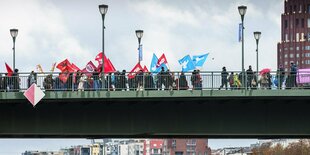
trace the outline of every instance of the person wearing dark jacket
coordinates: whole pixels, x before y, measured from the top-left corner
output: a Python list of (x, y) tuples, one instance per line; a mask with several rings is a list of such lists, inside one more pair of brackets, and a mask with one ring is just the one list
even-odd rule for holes
[(224, 67), (222, 68), (221, 77), (222, 78), (221, 83), (222, 83), (219, 89), (219, 90), (225, 86), (226, 91), (227, 89), (227, 85), (228, 81), (227, 78), (229, 74), (226, 70), (226, 67)]
[(247, 85), (247, 88), (251, 88), (252, 86), (253, 75), (253, 71), (251, 66), (251, 64), (246, 72), (247, 78), (247, 83), (246, 81)]
[(186, 81), (186, 77), (184, 73), (185, 72), (181, 72), (181, 74), (178, 82), (179, 84), (179, 89), (182, 90), (187, 90), (189, 88), (187, 80)]

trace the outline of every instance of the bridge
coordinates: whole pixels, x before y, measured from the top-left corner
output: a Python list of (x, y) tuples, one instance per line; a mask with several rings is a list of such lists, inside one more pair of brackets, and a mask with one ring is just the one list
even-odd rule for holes
[(243, 89), (239, 90), (184, 90), (138, 91), (46, 91), (46, 97), (34, 108), (25, 98), (22, 92), (0, 92), (0, 138), (36, 138), (40, 137), (49, 138), (101, 138), (106, 137), (120, 138), (124, 137), (129, 138), (143, 138), (180, 137), (233, 138), (254, 138), (309, 137), (310, 133), (310, 117), (309, 113), (310, 105), (310, 90), (304, 89), (276, 90), (247, 90)]

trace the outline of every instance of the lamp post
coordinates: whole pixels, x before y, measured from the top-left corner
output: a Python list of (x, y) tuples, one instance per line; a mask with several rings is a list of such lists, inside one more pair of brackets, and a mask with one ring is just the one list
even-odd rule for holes
[(239, 13), (241, 17), (242, 25), (242, 85), (245, 86), (246, 86), (245, 80), (245, 76), (244, 61), (244, 17), (246, 13), (247, 7), (245, 6), (239, 6), (238, 9)]
[(140, 65), (140, 61), (142, 60), (142, 53), (140, 53), (141, 51), (139, 50), (142, 50), (141, 47), (142, 49), (141, 44), (141, 39), (143, 36), (143, 30), (136, 30), (136, 35), (138, 39), (138, 61)]
[(254, 31), (254, 37), (256, 41), (256, 46), (257, 44), (256, 49), (256, 69), (258, 75), (258, 69), (259, 71), (258, 64), (259, 64), (258, 61), (258, 48), (259, 40), (261, 36), (261, 32), (256, 31), (255, 33)]
[(101, 74), (102, 80), (102, 89), (104, 90), (105, 86), (105, 82), (104, 67), (104, 55), (105, 57), (104, 50), (105, 52), (104, 45), (104, 28), (105, 30), (104, 22), (105, 16), (108, 10), (108, 5), (107, 5), (101, 4), (103, 5), (99, 5), (99, 10), (102, 16), (102, 76)]
[(13, 70), (15, 70), (15, 44), (16, 38), (18, 34), (18, 29), (10, 29), (10, 33), (13, 39), (13, 49), (12, 47), (13, 51)]

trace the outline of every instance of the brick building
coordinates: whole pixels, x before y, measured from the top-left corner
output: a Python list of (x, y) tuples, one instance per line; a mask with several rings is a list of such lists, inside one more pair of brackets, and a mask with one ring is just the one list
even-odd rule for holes
[(289, 71), (290, 63), (293, 62), (297, 65), (298, 68), (310, 68), (310, 0), (285, 0), (284, 5), (284, 12), (281, 19), (281, 41), (278, 45), (278, 66), (283, 65), (286, 71)]
[(208, 146), (208, 140), (206, 139), (166, 139), (165, 141), (164, 139), (163, 154), (166, 155), (209, 155), (211, 154), (211, 150)]

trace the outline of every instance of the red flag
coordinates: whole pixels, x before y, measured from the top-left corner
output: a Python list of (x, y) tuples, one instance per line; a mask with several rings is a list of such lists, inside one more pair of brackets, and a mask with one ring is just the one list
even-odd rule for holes
[(111, 71), (113, 72), (117, 71), (116, 70), (114, 66), (110, 60), (109, 58), (108, 61), (108, 66), (106, 67), (111, 68)]
[(137, 64), (131, 71), (128, 75), (128, 78), (131, 79), (135, 77), (137, 73), (141, 70), (143, 71), (143, 69), (141, 65), (139, 64), (141, 63), (137, 63)]
[[(102, 52), (101, 52), (96, 56), (95, 60), (98, 61), (99, 65), (102, 64)], [(107, 62), (108, 60), (106, 56), (104, 54), (104, 62)]]
[(59, 63), (56, 67), (62, 72), (66, 71), (73, 72), (74, 72), (74, 69), (73, 69), (71, 64), (68, 59), (65, 59), (65, 60)]
[(76, 72), (80, 70), (82, 70), (73, 63), (71, 65), (73, 70), (75, 71), (73, 72)]
[(13, 75), (13, 71), (7, 63), (5, 63), (6, 68), (8, 75), (8, 76), (12, 76)]
[(66, 83), (69, 77), (69, 74), (67, 73), (62, 73), (59, 75), (59, 79), (64, 83)]
[(144, 65), (143, 72), (149, 72), (148, 68), (145, 66)]
[(166, 58), (164, 53), (163, 55), (162, 53), (162, 55), (158, 60), (156, 66), (157, 67), (161, 66), (163, 64), (167, 64), (168, 63)]
[(90, 73), (95, 72), (96, 68), (96, 67), (93, 63), (92, 61), (89, 61), (86, 66), (82, 71), (86, 73)]
[[(105, 62), (104, 65), (104, 72), (106, 73), (115, 72), (116, 70), (111, 61), (109, 60), (111, 59), (106, 59), (106, 56), (104, 62)], [(99, 64), (97, 68), (99, 72), (102, 72), (102, 64)]]

